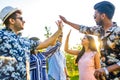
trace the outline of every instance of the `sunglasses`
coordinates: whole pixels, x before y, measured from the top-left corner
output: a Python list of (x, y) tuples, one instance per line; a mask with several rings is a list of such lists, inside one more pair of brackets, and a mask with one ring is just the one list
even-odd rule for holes
[(21, 17), (16, 17), (16, 19), (18, 19), (22, 21), (23, 21), (23, 18)]

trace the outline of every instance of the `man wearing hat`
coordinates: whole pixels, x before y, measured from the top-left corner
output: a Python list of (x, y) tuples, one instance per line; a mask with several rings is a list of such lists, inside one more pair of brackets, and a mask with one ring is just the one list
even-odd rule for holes
[[(91, 34), (97, 36), (98, 36), (99, 39), (101, 44), (100, 43), (100, 48), (102, 56), (106, 57), (105, 58), (104, 64), (105, 62), (105, 64), (103, 68), (96, 70), (94, 74), (97, 79), (102, 77), (103, 75), (106, 76), (107, 80), (111, 80), (118, 79), (116, 80), (120, 79), (120, 69), (119, 71), (120, 67), (120, 26), (119, 28), (115, 22), (112, 22), (112, 18), (114, 14), (115, 8), (115, 7), (111, 2), (105, 1), (101, 1), (103, 2), (100, 2), (94, 5), (95, 12), (94, 17), (95, 21), (97, 25), (97, 26), (92, 27), (88, 27), (83, 25), (79, 25), (71, 22), (66, 19), (64, 19), (66, 18), (60, 15), (60, 19), (65, 23), (78, 30), (82, 33), (87, 34)], [(100, 80), (102, 80), (101, 78)]]
[(14, 8), (10, 6), (6, 6), (8, 7), (3, 8), (0, 13), (0, 18), (5, 26), (6, 27), (1, 30), (0, 31), (0, 80), (29, 80), (29, 62), (28, 64), (30, 51), (31, 50), (36, 48), (37, 50), (40, 49), (48, 47), (49, 45), (53, 45), (53, 43), (57, 38), (62, 31), (62, 29), (63, 25), (62, 25), (61, 21), (56, 22), (57, 26), (58, 26), (58, 30), (49, 38), (43, 42), (38, 43), (37, 40), (35, 43), (35, 41), (24, 38), (23, 38), (18, 34), (19, 32), (20, 31), (24, 29), (24, 24), (25, 22), (22, 17), (21, 18), (22, 13), (18, 8)]

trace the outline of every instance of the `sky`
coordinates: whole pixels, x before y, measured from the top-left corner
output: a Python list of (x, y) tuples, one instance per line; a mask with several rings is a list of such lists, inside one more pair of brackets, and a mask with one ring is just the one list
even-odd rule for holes
[[(22, 10), (23, 14), (22, 16), (26, 23), (25, 23), (23, 32), (23, 36), (27, 36), (30, 37), (34, 36), (39, 37), (41, 41), (43, 41), (45, 40), (44, 33), (45, 35), (45, 30), (44, 28), (45, 26), (50, 27), (51, 32), (54, 33), (56, 30), (57, 32), (57, 24), (56, 26), (55, 21), (59, 20), (59, 15), (63, 15), (66, 19), (72, 22), (79, 24), (87, 25), (88, 26), (92, 26), (96, 25), (93, 18), (94, 12), (93, 6), (98, 2), (102, 1), (104, 0), (0, 0), (0, 11), (3, 7), (7, 6), (11, 6), (16, 7)], [(83, 36), (83, 35), (79, 33), (80, 32), (76, 30), (65, 24), (64, 23), (63, 34), (64, 32), (63, 39), (63, 43), (66, 37), (66, 36), (70, 29), (72, 30), (70, 38), (70, 42), (74, 44), (73, 45), (80, 42), (80, 37)], [(120, 11), (120, 7), (118, 7), (120, 2), (120, 0), (107, 0), (113, 3), (115, 5), (116, 9), (113, 19), (113, 21), (117, 22), (118, 24), (119, 26), (120, 24), (120, 15), (119, 17)]]

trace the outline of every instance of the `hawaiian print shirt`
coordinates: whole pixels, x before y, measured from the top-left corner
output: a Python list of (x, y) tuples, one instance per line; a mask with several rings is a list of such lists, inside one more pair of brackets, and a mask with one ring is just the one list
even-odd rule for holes
[(0, 80), (26, 80), (26, 60), (29, 60), (30, 49), (31, 51), (33, 47), (34, 49), (38, 44), (38, 42), (35, 42), (31, 40), (29, 40), (26, 38), (21, 38), (21, 36), (15, 34), (11, 29), (5, 28), (1, 30), (0, 31)]
[[(108, 66), (114, 64), (115, 64), (120, 61), (120, 26), (119, 28), (115, 22), (113, 22), (113, 26), (107, 31), (105, 32), (102, 26), (86, 27), (88, 26), (80, 25), (80, 29), (79, 31), (86, 34), (91, 34), (97, 36), (98, 36), (99, 40), (100, 40), (100, 46), (101, 54), (103, 54), (105, 58), (104, 65), (104, 66)], [(111, 73), (110, 74), (109, 78), (111, 79), (115, 79), (114, 78), (119, 76), (120, 78), (120, 71)]]

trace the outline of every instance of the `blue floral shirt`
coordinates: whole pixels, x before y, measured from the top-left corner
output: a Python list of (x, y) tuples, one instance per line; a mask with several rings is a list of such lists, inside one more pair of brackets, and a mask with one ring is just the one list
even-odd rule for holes
[[(117, 64), (115, 63), (120, 62), (120, 26), (119, 28), (115, 22), (113, 22), (113, 26), (107, 31), (105, 32), (102, 26), (86, 27), (88, 26), (80, 25), (80, 29), (79, 31), (86, 34), (91, 34), (97, 36), (98, 36), (100, 42), (100, 46), (101, 54), (105, 57), (104, 66), (108, 66), (113, 64)], [(110, 72), (109, 79), (113, 79), (112, 80), (115, 78), (120, 77), (120, 71), (116, 71), (111, 73)]]
[(0, 30), (0, 80), (26, 80), (26, 60), (30, 60), (29, 59), (30, 50), (33, 50), (31, 49), (37, 47), (38, 43), (39, 42), (35, 42), (31, 40), (26, 39), (28, 38), (23, 38), (20, 36), (15, 34), (12, 30), (8, 28), (3, 28), (5, 29)]

